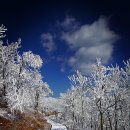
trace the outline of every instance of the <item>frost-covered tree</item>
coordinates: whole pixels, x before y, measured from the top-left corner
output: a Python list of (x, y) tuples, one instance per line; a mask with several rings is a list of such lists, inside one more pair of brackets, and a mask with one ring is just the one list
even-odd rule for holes
[(68, 129), (85, 129), (87, 124), (88, 124), (89, 118), (90, 120), (89, 111), (87, 107), (86, 108), (87, 104), (89, 107), (89, 99), (87, 97), (87, 89), (86, 84), (87, 78), (84, 76), (78, 71), (77, 71), (75, 75), (69, 76), (69, 77), (71, 84), (71, 88), (66, 92), (68, 93), (62, 93), (61, 95), (61, 99), (63, 102), (62, 108), (64, 108), (62, 114), (61, 119), (62, 117), (63, 122), (70, 128)]
[(41, 100), (51, 92), (47, 83), (43, 81), (42, 75), (40, 73), (40, 69), (42, 66), (43, 62), (39, 55), (33, 54), (31, 51), (25, 52), (22, 54), (20, 54), (18, 49), (20, 48), (21, 40), (17, 40), (19, 41), (11, 44), (7, 43), (5, 44), (2, 40), (3, 36), (4, 37), (3, 33), (7, 30), (2, 25), (0, 28), (0, 94), (1, 100), (4, 104), (5, 107), (9, 106), (8, 107), (12, 110), (19, 110), (22, 112), (26, 110), (31, 108), (37, 110), (41, 102)]
[(79, 72), (78, 72), (70, 77), (71, 83), (71, 89), (70, 89), (65, 93), (61, 95), (61, 99), (62, 99), (64, 103), (62, 111), (62, 118), (65, 120), (62, 120), (68, 127), (71, 130), (71, 129), (98, 130), (125, 130), (129, 129), (130, 109), (130, 101), (129, 103), (130, 95), (130, 91), (129, 87), (130, 83), (130, 60), (128, 60), (125, 64), (124, 68), (120, 68), (120, 67), (116, 65), (116, 66), (107, 67), (103, 65), (102, 64), (100, 58), (99, 60), (98, 58), (96, 63), (91, 65), (91, 71), (89, 75), (85, 76), (84, 76)]
[(2, 25), (0, 27), (0, 38), (1, 38), (5, 37), (6, 36), (2, 34), (8, 29), (4, 28), (6, 27)]

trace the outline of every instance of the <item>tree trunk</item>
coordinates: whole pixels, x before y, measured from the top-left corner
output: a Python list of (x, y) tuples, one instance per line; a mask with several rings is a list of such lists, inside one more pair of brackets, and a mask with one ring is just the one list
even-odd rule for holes
[(75, 116), (74, 107), (75, 107), (73, 103), (74, 101), (74, 99), (72, 99), (72, 110), (73, 108), (72, 115), (72, 119), (73, 123), (72, 126), (72, 130), (74, 130), (75, 120)]
[(92, 120), (92, 116), (91, 119), (91, 130), (93, 127)]
[(115, 94), (115, 130), (117, 130), (117, 99)]
[[(4, 97), (6, 94), (6, 84), (4, 82), (3, 87), (3, 93), (2, 91)], [(3, 80), (5, 80), (5, 74), (6, 70), (4, 66), (3, 70), (2, 74), (3, 72)]]
[(101, 110), (101, 105), (102, 107), (101, 100), (100, 98), (100, 111), (99, 109), (100, 117), (100, 130), (103, 130), (103, 114)]
[(106, 130), (108, 130), (108, 127), (106, 123)]
[(109, 112), (108, 110), (107, 115), (108, 113), (108, 117), (110, 128), (110, 130), (112, 130), (112, 124)]
[(129, 130), (130, 130), (130, 104), (129, 106)]
[(84, 127), (84, 109), (83, 108), (84, 102), (82, 97), (82, 107), (81, 105), (82, 109), (82, 130)]
[(37, 112), (38, 111), (39, 101), (39, 94), (36, 90), (35, 100), (35, 104), (34, 108)]
[(103, 114), (104, 113), (100, 112), (100, 129), (103, 130)]
[[(101, 99), (99, 99), (96, 103), (97, 106), (99, 111), (99, 121), (100, 119), (99, 123), (98, 130), (103, 130), (103, 117), (102, 106)], [(99, 106), (98, 104), (99, 102)]]

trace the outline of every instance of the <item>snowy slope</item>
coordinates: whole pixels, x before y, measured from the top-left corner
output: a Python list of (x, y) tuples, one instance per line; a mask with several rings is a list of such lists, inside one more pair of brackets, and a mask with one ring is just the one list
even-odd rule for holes
[(51, 120), (48, 119), (47, 122), (51, 124), (52, 126), (51, 130), (67, 130), (66, 126), (62, 125), (63, 124), (56, 123)]

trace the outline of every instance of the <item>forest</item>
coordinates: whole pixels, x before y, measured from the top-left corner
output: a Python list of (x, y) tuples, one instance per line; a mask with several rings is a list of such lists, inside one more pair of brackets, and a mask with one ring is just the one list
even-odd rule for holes
[[(51, 128), (46, 128), (41, 125), (37, 125), (35, 129), (34, 127), (31, 128), (31, 123), (34, 124), (33, 120), (35, 116), (35, 121), (41, 121), (40, 123), (44, 122), (44, 120), (50, 120), (56, 123), (63, 124), (67, 128), (60, 129), (60, 127), (52, 129), (53, 130), (104, 130), (130, 130), (130, 60), (123, 61), (124, 64), (122, 68), (118, 65), (114, 66), (106, 66), (102, 64), (102, 60), (99, 58), (97, 58), (95, 64), (91, 64), (89, 73), (83, 74), (78, 70), (68, 77), (70, 81), (69, 89), (65, 92), (60, 94), (60, 97), (56, 98), (52, 97), (52, 91), (49, 86), (44, 80), (40, 70), (44, 62), (39, 55), (35, 54), (31, 51), (25, 52), (19, 52), (21, 45), (21, 39), (14, 43), (9, 43), (2, 39), (5, 37), (5, 33), (7, 29), (2, 25), (0, 28), (0, 130), (48, 130)], [(3, 123), (6, 121), (14, 122), (12, 126), (5, 126), (9, 123)], [(26, 125), (29, 126), (24, 129), (25, 123), (22, 119), (25, 117)], [(21, 128), (16, 126), (19, 124), (24, 126)], [(24, 122), (19, 122), (20, 119)], [(32, 123), (28, 122), (32, 120)], [(4, 124), (5, 127), (1, 125)]]

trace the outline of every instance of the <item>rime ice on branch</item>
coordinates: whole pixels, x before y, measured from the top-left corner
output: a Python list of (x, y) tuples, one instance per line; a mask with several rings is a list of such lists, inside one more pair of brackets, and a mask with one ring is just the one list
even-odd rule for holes
[(112, 130), (126, 130), (130, 129), (130, 122), (129, 124), (130, 118), (130, 59), (126, 62), (124, 62), (124, 68), (119, 68), (119, 66), (115, 66), (107, 67), (103, 65), (102, 64), (100, 59), (97, 59), (97, 61), (95, 64), (91, 65), (91, 72), (88, 76), (84, 76), (78, 71), (73, 75), (69, 77), (71, 83), (71, 87), (66, 93), (62, 93), (60, 98), (62, 103), (61, 104), (62, 111), (60, 116), (59, 121), (65, 124), (71, 130), (77, 129), (88, 130), (105, 130), (103, 129)]
[(19, 53), (19, 49), (21, 44), (21, 40), (19, 38), (18, 42), (13, 43), (9, 44), (8, 42), (5, 46), (5, 43), (1, 40), (4, 36), (3, 34), (6, 30), (4, 26), (1, 26), (0, 29), (0, 92), (1, 104), (2, 104), (6, 107), (8, 107), (11, 111), (18, 110), (22, 112), (28, 109), (32, 109), (39, 110), (39, 105), (40, 107), (42, 102), (43, 104), (44, 97), (51, 93), (51, 91), (48, 84), (44, 82), (43, 81), (42, 75), (40, 73), (40, 69), (42, 66), (43, 62), (39, 55), (33, 54), (31, 51), (25, 52), (22, 54)]

